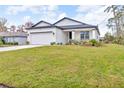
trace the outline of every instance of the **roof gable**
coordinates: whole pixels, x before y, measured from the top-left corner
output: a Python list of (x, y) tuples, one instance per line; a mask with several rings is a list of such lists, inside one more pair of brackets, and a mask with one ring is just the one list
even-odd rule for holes
[(32, 26), (33, 27), (42, 27), (47, 26), (51, 26), (53, 25), (49, 23), (44, 21), (41, 21)]
[(74, 25), (88, 25), (86, 24), (81, 22), (70, 18), (64, 17), (64, 18), (60, 20), (53, 24), (57, 26), (61, 26)]

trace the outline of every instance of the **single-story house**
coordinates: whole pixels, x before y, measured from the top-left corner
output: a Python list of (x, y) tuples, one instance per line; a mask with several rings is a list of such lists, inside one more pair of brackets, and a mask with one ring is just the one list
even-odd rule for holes
[(30, 44), (48, 44), (48, 45), (52, 42), (61, 43), (65, 44), (66, 43), (70, 40), (75, 40), (79, 41), (84, 40), (89, 40), (94, 39), (99, 40), (100, 33), (98, 27), (99, 26), (90, 25), (76, 20), (69, 18), (66, 17), (62, 18), (62, 19), (58, 21), (53, 24), (43, 21), (41, 21), (32, 26), (33, 27), (27, 28), (27, 30), (29, 34), (29, 40)]
[(24, 32), (10, 32), (6, 31), (4, 32), (0, 32), (0, 38), (1, 36), (3, 40), (7, 43), (18, 43), (19, 45), (23, 45), (27, 43), (27, 38), (28, 34)]

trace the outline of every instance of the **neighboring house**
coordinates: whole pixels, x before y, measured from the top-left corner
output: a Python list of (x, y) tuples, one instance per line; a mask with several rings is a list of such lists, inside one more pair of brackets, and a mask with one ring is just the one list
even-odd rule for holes
[(2, 37), (5, 42), (8, 43), (12, 43), (16, 42), (20, 45), (22, 45), (26, 44), (27, 40), (27, 36), (29, 35), (23, 32), (11, 32), (5, 31), (7, 32), (0, 32), (0, 37)]
[(29, 40), (30, 44), (50, 44), (52, 42), (61, 43), (65, 44), (66, 43), (70, 40), (78, 40), (76, 41), (87, 40), (94, 39), (99, 40), (100, 33), (98, 27), (98, 26), (91, 25), (84, 23), (81, 22), (70, 18), (64, 17), (64, 18), (60, 20), (53, 24), (47, 23), (49, 22), (41, 21), (39, 22), (32, 26), (33, 27), (27, 28), (27, 30), (29, 34)]

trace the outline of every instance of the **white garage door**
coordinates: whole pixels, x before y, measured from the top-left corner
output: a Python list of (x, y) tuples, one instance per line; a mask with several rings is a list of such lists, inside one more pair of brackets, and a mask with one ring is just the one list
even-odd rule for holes
[(31, 33), (30, 36), (30, 43), (33, 44), (40, 44), (47, 45), (51, 43), (52, 41), (53, 43), (53, 34), (51, 33)]

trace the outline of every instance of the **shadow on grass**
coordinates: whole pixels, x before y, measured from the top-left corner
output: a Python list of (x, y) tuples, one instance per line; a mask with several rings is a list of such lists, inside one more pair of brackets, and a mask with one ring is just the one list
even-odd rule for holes
[(6, 85), (2, 83), (0, 83), (0, 88), (14, 88), (14, 87)]

